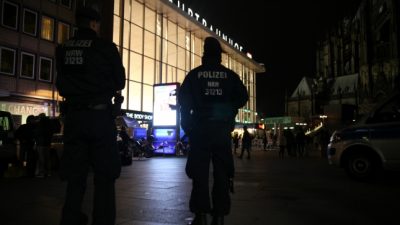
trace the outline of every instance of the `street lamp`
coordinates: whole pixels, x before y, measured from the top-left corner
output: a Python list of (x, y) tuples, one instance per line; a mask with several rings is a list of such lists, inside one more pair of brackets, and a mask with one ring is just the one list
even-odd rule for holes
[(318, 117), (322, 119), (322, 123), (324, 124), (324, 121), (327, 117), (327, 115), (321, 115)]

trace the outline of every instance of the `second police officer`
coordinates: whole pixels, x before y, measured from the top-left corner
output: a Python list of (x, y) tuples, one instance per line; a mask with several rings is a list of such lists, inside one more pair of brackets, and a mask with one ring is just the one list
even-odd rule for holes
[[(221, 65), (222, 49), (218, 39), (211, 37), (207, 37), (204, 42), (204, 50), (202, 60), (202, 65), (190, 71), (185, 78), (179, 91), (178, 97), (181, 113), (181, 126), (188, 135), (190, 143), (191, 149), (188, 156), (186, 170), (188, 177), (192, 179), (192, 190), (189, 205), (190, 211), (194, 213), (195, 217), (191, 224), (194, 225), (207, 225), (207, 213), (212, 215), (212, 225), (220, 225), (224, 224), (224, 217), (230, 213), (231, 204), (230, 197), (230, 179), (232, 179), (234, 174), (234, 169), (233, 158), (231, 150), (231, 133), (234, 129), (235, 119), (238, 109), (244, 106), (248, 100), (248, 94), (244, 85), (237, 74), (231, 70)], [(209, 166), (211, 161), (213, 165), (213, 182), (211, 200), (209, 194)]]

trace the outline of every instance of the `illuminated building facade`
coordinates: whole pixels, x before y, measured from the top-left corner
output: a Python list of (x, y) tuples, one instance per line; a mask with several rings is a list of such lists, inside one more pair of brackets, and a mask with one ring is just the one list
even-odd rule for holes
[[(242, 47), (219, 29), (207, 24), (207, 20), (179, 1), (165, 0), (116, 0), (114, 1), (104, 1), (98, 5), (102, 12), (102, 36), (113, 41), (120, 51), (126, 72), (126, 88), (122, 91), (125, 98), (123, 109), (148, 113), (153, 113), (153, 88), (155, 84), (182, 82), (188, 71), (200, 65), (201, 61), (203, 41), (207, 36), (213, 36), (219, 39), (224, 50), (222, 61), (224, 65), (239, 74), (248, 90), (250, 99), (246, 106), (239, 111), (237, 122), (254, 123), (256, 120), (256, 74), (265, 71), (264, 67), (241, 52)], [(0, 103), (5, 101), (17, 103), (22, 97), (31, 99), (41, 105), (55, 106), (55, 102), (60, 99), (54, 87), (54, 50), (56, 45), (73, 34), (73, 12), (77, 5), (84, 3), (89, 4), (97, 1), (70, 1), (56, 0), (26, 1), (2, 0), (2, 9), (16, 4), (17, 29), (11, 29), (13, 23), (6, 20), (6, 24), (2, 21), (1, 33), (12, 33), (6, 37), (0, 36), (0, 46), (1, 52), (8, 60), (1, 62), (0, 83)], [(29, 35), (24, 32), (25, 26), (21, 23), (24, 19), (23, 13), (28, 10), (35, 12), (37, 22), (36, 35)], [(56, 107), (49, 107), (46, 113), (50, 115), (57, 115)], [(43, 29), (47, 25), (53, 28), (48, 31)], [(68, 27), (63, 29), (64, 23)], [(25, 68), (27, 63), (29, 68)]]

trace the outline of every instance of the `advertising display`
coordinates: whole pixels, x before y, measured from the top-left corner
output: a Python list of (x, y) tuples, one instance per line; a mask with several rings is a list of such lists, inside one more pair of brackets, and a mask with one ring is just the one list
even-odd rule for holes
[(154, 85), (153, 125), (153, 133), (154, 139), (153, 143), (155, 151), (153, 152), (156, 154), (175, 154), (175, 149), (176, 143), (179, 137), (179, 127), (178, 123), (179, 119), (177, 99), (177, 92), (179, 87), (179, 83), (166, 83)]
[(177, 133), (175, 128), (155, 128), (153, 132), (154, 137), (155, 139), (153, 143), (155, 149), (154, 153), (159, 154), (175, 154), (175, 148), (177, 136), (176, 137)]
[(146, 138), (147, 134), (147, 130), (146, 128), (136, 127), (135, 129), (134, 127), (133, 133), (133, 137), (135, 140), (144, 139)]
[(177, 126), (177, 115), (178, 111), (177, 106), (177, 93), (178, 83), (169, 83), (165, 84), (154, 85), (154, 99), (153, 122), (153, 127), (160, 126)]

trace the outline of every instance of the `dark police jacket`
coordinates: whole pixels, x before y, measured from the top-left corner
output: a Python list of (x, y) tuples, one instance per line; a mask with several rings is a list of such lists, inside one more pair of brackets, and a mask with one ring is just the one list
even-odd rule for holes
[(225, 122), (234, 128), (235, 119), (238, 109), (244, 106), (248, 100), (248, 94), (246, 89), (239, 77), (236, 73), (220, 64), (220, 58), (207, 58), (203, 57), (203, 61), (202, 65), (190, 71), (185, 78), (180, 88), (178, 95), (178, 101), (180, 105), (181, 115), (181, 125), (185, 132), (190, 133), (190, 131), (197, 123), (218, 122)]
[(65, 97), (68, 102), (83, 104), (110, 103), (112, 98), (116, 92), (123, 89), (125, 85), (125, 71), (118, 51), (114, 43), (97, 37), (96, 32), (90, 29), (82, 28), (77, 31), (76, 36), (57, 47), (56, 51), (57, 73), (56, 86), (61, 96)]

